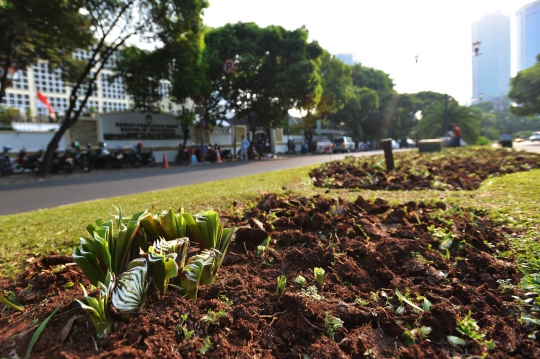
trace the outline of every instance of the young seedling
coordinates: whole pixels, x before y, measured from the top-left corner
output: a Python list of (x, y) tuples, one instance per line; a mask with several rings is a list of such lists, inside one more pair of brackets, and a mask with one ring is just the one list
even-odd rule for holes
[(211, 342), (209, 337), (206, 337), (204, 340), (204, 341), (203, 345), (199, 351), (201, 354), (205, 354), (210, 350), (212, 346), (212, 342)]
[(201, 320), (205, 323), (210, 323), (215, 324), (218, 320), (218, 319), (226, 316), (227, 315), (226, 311), (222, 309), (217, 312), (212, 311), (214, 310), (208, 309), (207, 313)]
[(324, 285), (325, 276), (325, 272), (323, 268), (315, 267), (314, 270), (314, 274), (316, 282), (318, 283), (321, 288), (322, 289)]
[(426, 338), (430, 333), (432, 329), (431, 327), (423, 326), (422, 327), (404, 331), (402, 335), (402, 340), (405, 346), (408, 347), (415, 344), (418, 341), (420, 341)]
[(299, 275), (295, 280), (295, 283), (300, 289), (305, 287), (306, 285), (306, 280), (303, 276)]
[(286, 278), (284, 275), (280, 275), (282, 276), (277, 277), (277, 284), (276, 295), (280, 296), (284, 294), (286, 283)]
[(317, 301), (324, 299), (324, 297), (318, 293), (316, 286), (310, 286), (305, 289), (302, 289), (301, 291), (301, 295)]
[(339, 318), (335, 317), (332, 316), (329, 312), (325, 312), (325, 327), (327, 335), (333, 340), (335, 340), (334, 338), (337, 331), (341, 328), (342, 328), (344, 322)]

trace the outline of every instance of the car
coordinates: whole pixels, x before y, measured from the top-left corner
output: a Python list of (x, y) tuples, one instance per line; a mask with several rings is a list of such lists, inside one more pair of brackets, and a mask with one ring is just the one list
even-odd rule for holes
[(536, 131), (534, 132), (533, 132), (531, 136), (530, 135), (529, 140), (533, 142), (536, 141), (540, 141), (540, 131)]
[(333, 152), (336, 153), (340, 152), (345, 153), (347, 153), (354, 152), (356, 147), (354, 142), (351, 137), (347, 137), (346, 136), (342, 137), (338, 137), (334, 139), (333, 140)]

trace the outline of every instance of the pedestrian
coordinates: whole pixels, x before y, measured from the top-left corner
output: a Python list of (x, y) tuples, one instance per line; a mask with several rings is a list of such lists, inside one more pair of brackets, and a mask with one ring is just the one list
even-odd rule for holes
[(262, 136), (259, 136), (256, 145), (258, 153), (259, 159), (260, 160), (262, 159), (264, 143)]
[(244, 157), (247, 162), (248, 159), (248, 154), (247, 156), (248, 149), (250, 146), (250, 142), (246, 139), (244, 135), (242, 135), (241, 148), (240, 157), (240, 161), (242, 161)]
[(455, 126), (453, 131), (454, 133), (455, 138), (456, 138), (455, 142), (455, 146), (458, 147), (462, 144), (461, 143), (462, 132), (459, 126)]

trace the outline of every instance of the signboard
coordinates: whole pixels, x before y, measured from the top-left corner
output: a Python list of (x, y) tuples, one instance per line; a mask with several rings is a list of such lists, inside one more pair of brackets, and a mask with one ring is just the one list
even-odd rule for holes
[(317, 135), (321, 135), (322, 131), (321, 126), (322, 122), (319, 118), (316, 122), (316, 133)]
[(143, 114), (135, 112), (127, 112), (129, 113), (105, 114), (100, 114), (100, 126), (105, 140), (154, 140), (177, 139), (183, 138), (182, 130), (178, 122), (173, 115), (163, 114)]
[(230, 74), (233, 72), (234, 72), (236, 66), (234, 61), (235, 60), (231, 58), (224, 60), (223, 68), (223, 72), (226, 74)]

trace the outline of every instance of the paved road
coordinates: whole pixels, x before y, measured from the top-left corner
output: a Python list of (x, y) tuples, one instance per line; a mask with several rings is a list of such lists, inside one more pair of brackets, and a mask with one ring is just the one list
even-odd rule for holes
[[(343, 158), (343, 153), (333, 155), (283, 155), (276, 159), (266, 159), (262, 161), (234, 162), (219, 164), (201, 164), (190, 166), (175, 166), (171, 165), (169, 169), (156, 168), (146, 168), (99, 171), (93, 171), (87, 174), (79, 171), (69, 175), (56, 175), (46, 179), (39, 179), (31, 175), (11, 176), (0, 180), (0, 215), (12, 214), (103, 198), (125, 195), (217, 180), (320, 163)], [(364, 156), (383, 153), (380, 151), (370, 151), (353, 154), (357, 156)]]
[[(202, 164), (191, 166), (172, 166), (168, 169), (157, 168), (148, 168), (96, 171), (89, 173), (76, 172), (71, 175), (56, 175), (46, 179), (39, 179), (31, 175), (12, 176), (0, 179), (0, 215), (13, 214), (85, 201), (144, 192), (241, 176), (320, 163), (343, 158), (342, 154), (335, 155), (281, 156), (277, 159), (270, 159), (262, 161), (236, 162), (220, 164)], [(522, 143), (514, 143), (514, 149), (540, 152), (540, 142), (526, 141)], [(356, 156), (365, 156), (382, 153), (382, 151), (372, 151), (368, 152), (355, 153)]]

